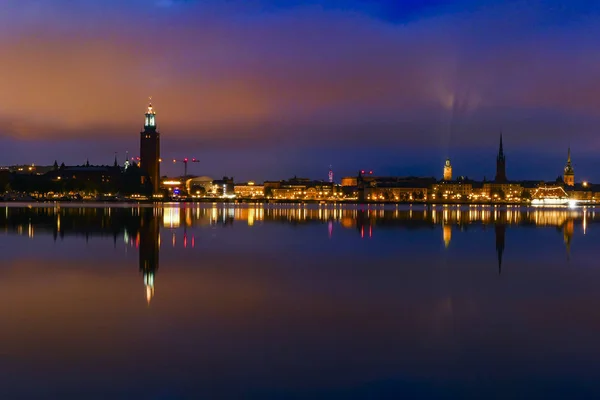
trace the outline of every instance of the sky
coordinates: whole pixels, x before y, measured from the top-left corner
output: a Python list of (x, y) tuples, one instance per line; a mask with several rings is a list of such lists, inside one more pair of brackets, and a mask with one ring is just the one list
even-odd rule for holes
[[(150, 95), (156, 112), (164, 160), (197, 157), (201, 162), (189, 166), (189, 174), (235, 177), (236, 181), (284, 179), (295, 175), (325, 180), (331, 164), (337, 179), (367, 168), (379, 175), (412, 175), (441, 177), (444, 160), (450, 156), (456, 175), (493, 179), (499, 136), (503, 132), (509, 179), (555, 179), (563, 170), (570, 145), (577, 180), (600, 181), (600, 5), (597, 1), (571, 0), (454, 0), (345, 0), (0, 0), (0, 166), (18, 163), (52, 164), (55, 159), (66, 164), (108, 164), (116, 157), (137, 156), (144, 114)], [(163, 174), (182, 174), (183, 166), (163, 161)]]

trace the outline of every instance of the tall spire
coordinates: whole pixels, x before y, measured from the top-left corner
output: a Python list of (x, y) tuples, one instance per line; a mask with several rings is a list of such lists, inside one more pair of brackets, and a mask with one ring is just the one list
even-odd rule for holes
[(501, 131), (500, 136), (499, 150), (497, 155), (496, 176), (495, 181), (500, 183), (507, 182), (506, 173), (506, 161), (503, 148), (503, 135)]
[(571, 157), (570, 146), (568, 149), (568, 156), (567, 163), (564, 169), (563, 182), (568, 186), (574, 186), (575, 182), (574, 177), (574, 170), (572, 166)]

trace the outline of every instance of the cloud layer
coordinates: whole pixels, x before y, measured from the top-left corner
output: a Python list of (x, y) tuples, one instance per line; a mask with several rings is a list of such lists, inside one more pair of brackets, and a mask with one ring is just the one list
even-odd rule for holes
[[(261, 151), (296, 151), (310, 158), (312, 146), (331, 149), (329, 158), (346, 169), (360, 168), (357, 161), (344, 155), (371, 148), (363, 162), (374, 163), (377, 148), (396, 148), (399, 155), (412, 156), (417, 149), (437, 158), (481, 150), (493, 152), (501, 129), (516, 152), (534, 146), (539, 153), (562, 155), (569, 144), (585, 158), (600, 148), (595, 132), (600, 122), (600, 55), (596, 52), (600, 35), (598, 14), (576, 2), (561, 10), (559, 2), (492, 2), (482, 7), (466, 1), (461, 8), (409, 6), (404, 13), (385, 1), (344, 7), (334, 1), (324, 4), (299, 2), (127, 1), (10, 1), (0, 19), (0, 49), (4, 57), (0, 67), (0, 134), (12, 143), (36, 140), (59, 142), (64, 147), (99, 140), (106, 147), (121, 147), (122, 139), (135, 148), (147, 97), (153, 96), (165, 142), (163, 152), (177, 154), (196, 144), (196, 152)], [(0, 156), (17, 163), (1, 150)]]

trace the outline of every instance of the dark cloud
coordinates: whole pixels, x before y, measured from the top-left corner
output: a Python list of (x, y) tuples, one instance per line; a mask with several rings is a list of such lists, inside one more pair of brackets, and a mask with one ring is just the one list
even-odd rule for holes
[[(415, 173), (437, 173), (439, 160), (447, 156), (476, 159), (468, 153), (480, 148), (494, 155), (499, 130), (503, 130), (514, 151), (534, 148), (541, 154), (561, 154), (568, 144), (590, 159), (600, 145), (595, 134), (600, 117), (600, 58), (596, 51), (600, 34), (596, 6), (555, 1), (465, 2), (400, 2), (319, 2), (111, 1), (9, 1), (0, 19), (1, 47), (0, 135), (10, 139), (0, 152), (0, 163), (18, 162), (17, 141), (25, 142), (33, 148), (50, 139), (59, 159), (71, 157), (70, 144), (89, 154), (84, 144), (93, 142), (104, 149), (135, 147), (147, 96), (153, 96), (166, 154), (193, 152), (200, 158), (209, 150), (217, 163), (233, 151), (241, 155), (235, 163), (256, 163), (255, 173), (265, 177), (272, 172), (252, 154), (296, 152), (295, 160), (310, 159), (318, 146), (323, 164), (335, 163), (352, 172), (360, 164), (381, 164), (390, 170), (403, 163), (422, 166)], [(476, 161), (464, 163), (471, 175), (483, 175)], [(318, 169), (300, 162), (298, 174), (312, 174)], [(433, 164), (428, 170), (415, 157), (416, 150)], [(49, 162), (55, 156), (42, 156), (38, 163)]]

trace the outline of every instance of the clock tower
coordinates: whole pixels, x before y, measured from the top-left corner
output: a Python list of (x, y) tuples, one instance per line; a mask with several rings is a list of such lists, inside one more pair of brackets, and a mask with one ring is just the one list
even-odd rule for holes
[(156, 122), (156, 114), (150, 102), (145, 115), (144, 129), (140, 134), (140, 167), (146, 174), (149, 178), (154, 194), (159, 193), (160, 181), (160, 134), (157, 129)]

